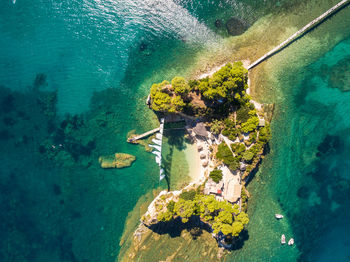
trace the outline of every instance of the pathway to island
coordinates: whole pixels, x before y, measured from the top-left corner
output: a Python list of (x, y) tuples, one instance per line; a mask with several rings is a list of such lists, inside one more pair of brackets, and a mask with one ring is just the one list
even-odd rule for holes
[(350, 3), (349, 0), (343, 0), (337, 4), (315, 19), (291, 36), (279, 45), (267, 53), (251, 64), (247, 67), (248, 71), (254, 67), (273, 55), (277, 53), (282, 50), (289, 45), (294, 41), (316, 26), (324, 21), (329, 17), (337, 12)]

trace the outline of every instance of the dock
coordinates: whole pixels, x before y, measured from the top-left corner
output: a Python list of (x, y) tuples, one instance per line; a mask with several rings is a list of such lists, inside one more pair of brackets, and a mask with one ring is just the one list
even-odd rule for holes
[(337, 4), (312, 21), (306, 25), (283, 42), (251, 64), (246, 68), (249, 70), (256, 66), (268, 58), (272, 56), (280, 51), (289, 45), (294, 41), (316, 26), (324, 21), (330, 16), (334, 14), (344, 7), (348, 4), (350, 3), (349, 0), (343, 0)]
[(128, 142), (133, 142), (148, 136), (160, 131), (160, 127), (159, 127), (157, 128), (156, 128), (152, 130), (146, 132), (140, 135), (128, 139)]

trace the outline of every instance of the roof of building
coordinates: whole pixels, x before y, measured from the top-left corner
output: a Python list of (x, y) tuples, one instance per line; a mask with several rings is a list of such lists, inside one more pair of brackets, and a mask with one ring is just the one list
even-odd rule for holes
[(220, 193), (218, 191), (222, 192), (221, 190), (223, 186), (223, 181), (218, 182), (220, 183), (216, 183), (211, 179), (209, 179), (205, 185), (204, 192), (206, 194), (216, 194)]
[(208, 133), (206, 129), (204, 124), (201, 122), (199, 123), (197, 123), (195, 127), (194, 126), (193, 130), (195, 133), (195, 134), (200, 136), (207, 137), (208, 135)]
[(236, 184), (234, 180), (232, 179), (230, 180), (229, 180), (226, 188), (227, 192), (226, 193), (225, 199), (231, 202), (236, 202), (241, 196), (241, 191), (242, 187), (240, 184)]

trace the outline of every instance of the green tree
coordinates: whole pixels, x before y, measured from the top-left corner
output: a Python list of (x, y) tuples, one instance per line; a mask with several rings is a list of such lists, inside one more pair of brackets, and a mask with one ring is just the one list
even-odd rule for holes
[(216, 152), (216, 156), (218, 159), (225, 160), (223, 159), (228, 158), (232, 157), (233, 159), (232, 153), (229, 148), (226, 144), (225, 142), (221, 142), (223, 143), (219, 144), (217, 154)]
[(181, 77), (177, 76), (173, 78), (171, 82), (173, 89), (175, 93), (184, 97), (188, 94), (190, 90), (190, 86), (183, 77)]
[(230, 170), (236, 170), (238, 169), (240, 165), (239, 160), (237, 157), (234, 157), (231, 151), (224, 141), (218, 146), (218, 150), (216, 154), (216, 158), (223, 161), (225, 165), (227, 165), (228, 166)]
[(247, 70), (243, 66), (241, 62), (236, 62), (232, 64), (229, 63), (222, 67), (221, 69), (214, 73), (212, 77), (208, 79), (208, 85), (204, 81), (199, 85), (199, 89), (202, 93), (205, 98), (209, 100), (219, 101), (225, 99), (229, 101), (233, 101), (235, 99), (235, 95), (241, 93), (244, 97), (245, 93), (242, 93), (247, 87)]
[(176, 214), (182, 218), (182, 222), (184, 223), (188, 222), (188, 220), (191, 216), (196, 215), (197, 208), (196, 203), (195, 201), (187, 200), (187, 201), (181, 198), (180, 198), (178, 202), (175, 203), (175, 205), (174, 210)]
[(231, 225), (227, 224), (222, 224), (221, 227), (221, 232), (225, 235), (232, 235), (232, 233), (233, 229)]
[(253, 116), (249, 118), (246, 122), (242, 123), (241, 127), (243, 131), (243, 132), (247, 133), (255, 130), (257, 127), (259, 123), (259, 118), (257, 116)]
[(171, 100), (171, 107), (169, 111), (170, 112), (181, 112), (185, 106), (186, 105), (183, 100), (180, 96), (174, 96)]
[(171, 96), (166, 93), (159, 91), (153, 97), (151, 106), (153, 110), (158, 111), (163, 111), (161, 112), (169, 111), (171, 107)]
[(270, 140), (271, 136), (271, 134), (270, 125), (266, 125), (265, 127), (260, 128), (259, 133), (259, 142), (266, 143)]
[(213, 134), (218, 135), (220, 134), (222, 129), (223, 129), (224, 125), (222, 121), (216, 119), (211, 122), (210, 130)]
[(236, 115), (236, 119), (239, 123), (243, 123), (247, 121), (250, 117), (249, 113), (251, 109), (247, 106), (242, 106), (237, 110)]
[(234, 221), (232, 225), (232, 230), (231, 234), (234, 236), (238, 236), (240, 233), (244, 228), (244, 227), (243, 223), (238, 221)]
[(206, 92), (209, 88), (209, 78), (204, 78), (206, 79), (201, 79), (199, 84), (198, 87), (199, 91), (202, 93)]
[[(191, 216), (200, 216), (201, 220), (212, 225), (214, 233), (219, 233), (220, 231), (224, 234), (230, 236), (237, 236), (242, 231), (244, 227), (249, 221), (248, 214), (239, 211), (240, 207), (236, 204), (233, 205), (226, 201), (219, 201), (212, 195), (195, 194), (193, 199), (186, 200), (180, 197), (178, 202), (170, 201), (167, 206), (167, 211), (160, 212), (157, 217), (158, 221), (169, 221), (176, 217), (181, 217), (183, 224), (187, 222)], [(189, 192), (195, 192), (195, 190), (190, 190)]]
[(194, 190), (188, 190), (190, 191), (185, 191), (181, 193), (179, 197), (182, 199), (187, 200), (194, 200), (194, 199), (196, 195), (196, 191)]
[(248, 150), (249, 151), (247, 151), (243, 153), (243, 159), (247, 162), (251, 162), (255, 155), (254, 154), (254, 153)]
[(244, 212), (243, 211), (239, 213), (235, 218), (235, 220), (239, 221), (240, 222), (244, 225), (248, 224), (249, 220), (249, 219), (248, 215)]
[(244, 144), (242, 143), (233, 143), (232, 145), (231, 143), (231, 148), (235, 155), (238, 156), (242, 155), (243, 152), (245, 152), (246, 148)]
[(237, 170), (240, 166), (240, 163), (238, 159), (237, 158), (233, 158), (233, 160), (228, 164), (228, 168), (233, 171)]
[(171, 96), (165, 91), (165, 87), (170, 84), (167, 80), (164, 81), (160, 83), (156, 83), (151, 86), (150, 94), (152, 103), (151, 104), (151, 108), (156, 111), (164, 111), (162, 112), (168, 111), (171, 107)]
[(157, 220), (160, 221), (166, 222), (167, 221), (171, 221), (169, 220), (173, 219), (173, 213), (168, 211), (164, 211), (166, 212), (159, 212), (158, 217), (157, 215)]
[(217, 183), (222, 179), (223, 173), (222, 175), (222, 170), (216, 169), (215, 169), (211, 171), (209, 175), (210, 178), (216, 183)]
[(219, 212), (218, 216), (215, 219), (215, 221), (221, 223), (232, 224), (233, 220), (233, 214), (228, 211), (224, 210), (220, 212)]
[(172, 200), (167, 204), (167, 210), (172, 213), (174, 213), (175, 202)]

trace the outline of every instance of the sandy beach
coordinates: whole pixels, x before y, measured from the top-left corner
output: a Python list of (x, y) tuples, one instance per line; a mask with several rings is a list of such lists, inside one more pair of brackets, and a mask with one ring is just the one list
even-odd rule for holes
[(188, 161), (189, 169), (189, 175), (191, 178), (191, 182), (194, 182), (199, 180), (201, 176), (202, 170), (203, 169), (201, 165), (200, 156), (199, 152), (198, 152), (196, 143), (189, 145), (185, 152), (187, 163)]

